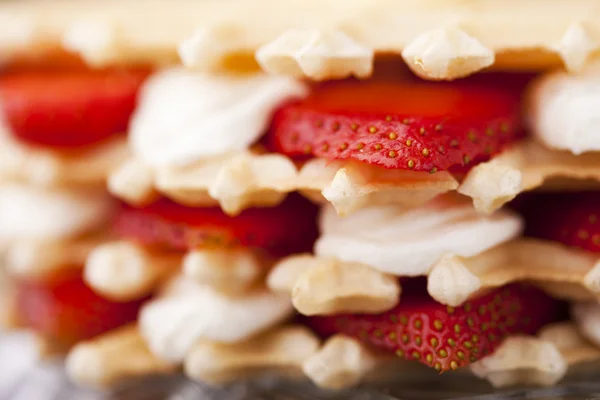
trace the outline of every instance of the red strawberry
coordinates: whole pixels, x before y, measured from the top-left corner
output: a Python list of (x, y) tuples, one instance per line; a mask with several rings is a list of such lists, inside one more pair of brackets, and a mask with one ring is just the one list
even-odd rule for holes
[(563, 316), (563, 304), (549, 297), (538, 289), (519, 284), (513, 284), (487, 294), (456, 308), (448, 307), (435, 302), (427, 295), (422, 285), (412, 280), (410, 285), (406, 285), (409, 292), (403, 293), (400, 304), (388, 312), (377, 315), (343, 315), (308, 318), (308, 324), (320, 334), (327, 336), (337, 333), (341, 333), (358, 338), (364, 342), (377, 348), (396, 353), (399, 357), (419, 361), (441, 372), (465, 366), (494, 351), (505, 337), (511, 334), (522, 333), (532, 334), (544, 325)]
[(557, 241), (569, 246), (573, 246), (594, 252), (600, 252), (600, 192), (587, 192), (579, 193), (570, 192), (566, 193), (554, 193), (535, 194), (523, 200), (519, 207), (526, 221), (526, 235), (544, 239)]
[(54, 278), (47, 282), (16, 282), (17, 305), (21, 322), (32, 329), (62, 344), (72, 344), (77, 341), (90, 338), (135, 320), (143, 300), (124, 303), (116, 303), (105, 299), (96, 294), (85, 284), (80, 275), (68, 275)]
[(0, 77), (0, 105), (13, 134), (21, 140), (43, 146), (66, 148), (83, 146), (96, 143), (112, 135), (126, 131), (130, 116), (135, 106), (137, 93), (148, 72), (143, 70), (131, 71), (118, 70), (112, 71), (59, 71), (47, 70), (41, 71), (10, 72)]
[(228, 216), (219, 207), (205, 208), (196, 208), (183, 206), (166, 199), (162, 199), (148, 206), (137, 208), (124, 205), (116, 221), (116, 230), (120, 236), (131, 238), (146, 244), (160, 246), (178, 250), (201, 247), (212, 247), (245, 246), (265, 249), (275, 254), (287, 254), (300, 251), (309, 251), (317, 235), (316, 220), (317, 207), (297, 195), (292, 195), (277, 207), (249, 209), (234, 217)]
[(522, 80), (498, 82), (501, 78), (495, 77), (490, 81), (480, 79), (448, 83), (383, 81), (374, 80), (369, 82), (347, 81), (329, 82), (317, 87), (307, 99), (284, 106), (275, 115), (270, 133), (269, 141), (274, 150), (292, 156), (312, 156), (330, 159), (353, 159), (389, 168), (433, 172), (445, 170), (458, 166), (471, 165), (501, 151), (504, 146), (522, 133), (519, 117), (520, 97)]

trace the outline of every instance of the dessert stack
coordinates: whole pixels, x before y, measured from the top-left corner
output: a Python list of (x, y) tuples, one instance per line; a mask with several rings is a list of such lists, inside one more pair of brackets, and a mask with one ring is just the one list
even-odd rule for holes
[[(1, 82), (2, 123), (1, 127), (2, 153), (0, 200), (2, 204), (1, 237), (5, 267), (14, 283), (9, 295), (19, 306), (14, 323), (37, 326), (59, 344), (68, 344), (85, 337), (90, 337), (134, 319), (137, 311), (133, 304), (118, 305), (95, 295), (82, 281), (82, 267), (89, 252), (110, 236), (109, 228), (117, 203), (106, 191), (105, 181), (114, 164), (122, 161), (128, 152), (125, 136), (129, 117), (135, 106), (137, 91), (148, 72), (133, 70), (109, 70), (95, 71), (64, 68), (31, 67), (3, 70)], [(99, 314), (89, 316), (78, 304), (85, 297)], [(60, 311), (44, 300), (54, 296), (63, 300)], [(90, 323), (78, 330), (79, 318), (91, 318)]]
[(591, 0), (528, 2), (493, 0), (484, 2), (395, 0), (343, 1), (133, 1), (21, 2), (0, 6), (0, 53), (5, 66), (0, 82), (4, 144), (1, 149), (0, 232), (9, 279), (6, 307), (14, 325), (31, 329), (66, 351), (66, 368), (74, 382), (104, 388), (134, 377), (180, 371), (200, 382), (223, 384), (267, 370), (306, 377), (325, 389), (344, 389), (374, 377), (400, 380), (395, 367), (413, 371), (421, 364), (439, 373), (465, 369), (497, 386), (520, 384), (552, 385), (564, 377), (570, 366), (600, 358), (598, 314), (600, 231), (599, 226), (600, 136), (596, 132), (599, 71), (593, 60), (600, 49), (599, 7)]

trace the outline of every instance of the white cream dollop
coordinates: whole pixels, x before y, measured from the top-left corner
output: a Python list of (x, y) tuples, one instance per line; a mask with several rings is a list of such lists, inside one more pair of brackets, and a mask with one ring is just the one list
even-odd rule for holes
[(198, 284), (189, 279), (179, 276), (171, 281), (162, 297), (143, 307), (140, 316), (140, 329), (152, 352), (163, 359), (174, 362), (181, 362), (198, 339), (204, 339), (226, 343), (239, 342), (282, 321), (294, 312), (289, 296), (282, 294), (277, 294), (261, 289), (235, 297), (230, 297), (207, 286)]
[(565, 150), (577, 155), (591, 151), (600, 151), (600, 74), (589, 73), (578, 75), (573, 75), (565, 73), (557, 73), (542, 78), (534, 83), (528, 101), (528, 116), (532, 130), (536, 138), (546, 146), (552, 149)]
[(100, 226), (108, 221), (113, 210), (113, 201), (105, 192), (97, 190), (42, 189), (29, 186), (14, 184), (2, 184), (0, 188), (0, 241), (6, 241), (22, 239), (58, 239), (74, 237), (92, 230)]
[(257, 141), (267, 128), (274, 110), (285, 100), (306, 95), (307, 87), (302, 82), (286, 77), (261, 74), (256, 75), (224, 76), (206, 75), (182, 69), (169, 69), (158, 73), (149, 79), (141, 91), (140, 102), (132, 120), (130, 134), (133, 151), (147, 164), (154, 167), (161, 167), (169, 165), (182, 165), (231, 151), (244, 150)]
[(479, 215), (471, 204), (461, 201), (438, 198), (422, 207), (408, 210), (396, 207), (373, 207), (363, 209), (345, 218), (339, 217), (331, 206), (325, 209), (320, 219), (321, 235), (315, 246), (315, 254), (322, 256), (332, 256), (343, 261), (364, 263), (384, 272), (401, 276), (413, 276), (426, 275), (435, 262), (443, 255), (449, 253), (465, 257), (473, 256), (494, 247), (519, 235), (522, 228), (522, 222), (518, 216), (506, 211), (499, 211), (491, 216)]

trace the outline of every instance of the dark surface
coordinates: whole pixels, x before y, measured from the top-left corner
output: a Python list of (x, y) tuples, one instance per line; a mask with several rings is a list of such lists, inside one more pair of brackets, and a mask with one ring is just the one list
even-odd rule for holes
[(207, 387), (187, 380), (181, 377), (158, 377), (130, 384), (112, 393), (101, 393), (84, 390), (69, 384), (62, 370), (55, 366), (40, 366), (23, 377), (12, 389), (6, 400), (154, 400), (162, 399), (177, 400), (329, 400), (485, 400), (525, 399), (532, 400), (583, 400), (600, 399), (600, 369), (591, 367), (576, 375), (570, 377), (562, 384), (553, 388), (519, 389), (502, 390), (496, 393), (483, 381), (464, 375), (446, 375), (433, 380), (429, 377), (416, 378), (411, 377), (410, 382), (404, 382), (396, 388), (377, 386), (341, 392), (327, 392), (319, 390), (304, 382), (285, 382), (269, 377), (247, 383), (241, 383), (222, 388)]

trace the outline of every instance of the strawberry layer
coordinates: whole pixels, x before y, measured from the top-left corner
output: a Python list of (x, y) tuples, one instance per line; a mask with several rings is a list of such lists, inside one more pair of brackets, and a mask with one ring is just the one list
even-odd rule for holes
[(459, 368), (477, 360), (494, 351), (501, 343), (504, 338), (514, 334), (533, 334), (546, 324), (566, 318), (566, 304), (553, 299), (538, 289), (520, 284), (512, 284), (488, 293), (480, 297), (469, 301), (457, 308), (449, 307), (437, 303), (426, 294), (424, 279), (413, 279), (404, 283), (401, 302), (393, 309), (382, 314), (374, 315), (359, 314), (309, 317), (306, 322), (321, 335), (328, 336), (339, 333), (353, 337), (382, 350), (395, 353), (399, 357), (419, 361), (440, 371)]
[[(61, 344), (69, 345), (81, 340), (85, 340), (135, 320), (139, 309), (146, 299), (142, 299), (131, 302), (121, 303), (112, 302), (96, 294), (85, 283), (79, 273), (62, 276), (57, 276), (45, 282), (34, 282), (22, 281), (16, 282), (16, 305), (20, 323)], [(73, 271), (77, 268), (68, 268)]]
[(77, 71), (31, 71), (13, 72), (0, 76), (0, 103), (4, 128), (21, 141), (32, 145), (64, 150), (73, 148), (88, 147), (101, 142), (117, 134), (126, 132), (129, 120), (135, 106), (138, 90), (149, 72), (144, 70), (131, 70), (97, 71), (79, 70)]
[(187, 250), (197, 248), (228, 248), (240, 246), (263, 249), (275, 255), (283, 255), (298, 252), (309, 251), (316, 238), (316, 216), (317, 208), (306, 200), (296, 195), (292, 195), (281, 204), (275, 207), (247, 209), (237, 216), (233, 217), (227, 215), (219, 208), (203, 208), (182, 206), (164, 198), (144, 207), (136, 208), (124, 205), (116, 220), (115, 228), (119, 235), (146, 244), (174, 250)]
[(577, 247), (592, 252), (600, 253), (600, 192), (570, 192), (566, 193), (553, 193), (535, 194), (519, 199), (514, 203), (516, 208), (521, 212), (526, 222), (525, 235), (543, 239), (557, 241), (569, 246)]
[(269, 140), (275, 150), (293, 157), (315, 156), (330, 159), (352, 159), (389, 168), (433, 172), (465, 167), (486, 159), (502, 150), (505, 145), (522, 134), (519, 116), (521, 82), (508, 82), (504, 87), (493, 81), (481, 82), (435, 83), (370, 80), (366, 82), (347, 81), (328, 83), (316, 88), (306, 100), (290, 104), (279, 110), (274, 118)]

